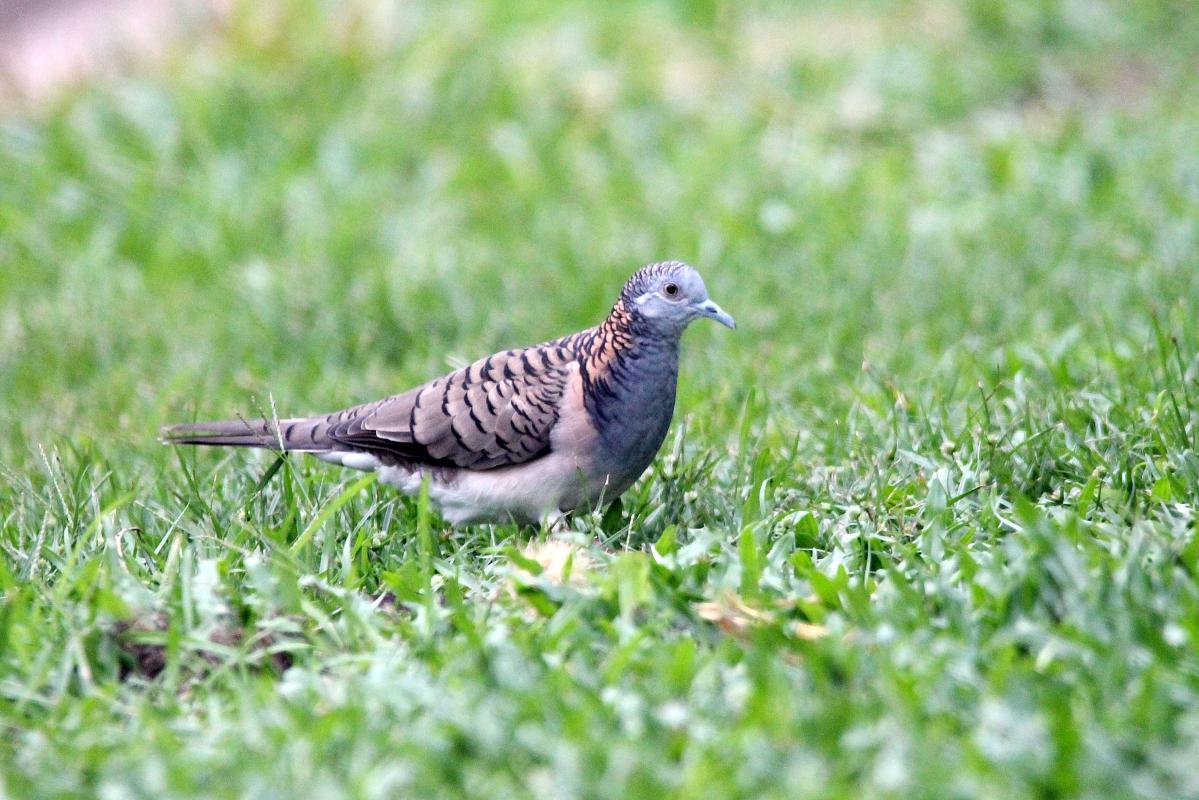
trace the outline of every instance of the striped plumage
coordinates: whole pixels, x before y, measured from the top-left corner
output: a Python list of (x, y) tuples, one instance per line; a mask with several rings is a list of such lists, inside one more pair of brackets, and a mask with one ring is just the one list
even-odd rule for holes
[(321, 416), (279, 420), (243, 420), (171, 426), (161, 431), (163, 440), (172, 444), (250, 446), (311, 453), (324, 460), (355, 468), (379, 470), (383, 480), (411, 494), (427, 476), (432, 498), (450, 522), (509, 521), (531, 522), (617, 497), (646, 469), (662, 443), (673, 413), (681, 332), (692, 319), (706, 315), (732, 327), (732, 319), (708, 299), (701, 277), (682, 262), (663, 262), (642, 268), (630, 278), (608, 317), (598, 326), (539, 345), (500, 352), (402, 394)]

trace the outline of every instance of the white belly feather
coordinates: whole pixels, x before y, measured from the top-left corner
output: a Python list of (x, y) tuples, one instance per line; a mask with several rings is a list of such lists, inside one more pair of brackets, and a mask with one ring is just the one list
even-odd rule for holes
[(419, 493), (422, 480), (428, 476), (430, 498), (448, 522), (455, 524), (478, 522), (523, 522), (534, 523), (600, 499), (604, 488), (603, 481), (589, 480), (578, 466), (569, 462), (569, 457), (553, 453), (530, 463), (481, 471), (408, 468), (381, 464), (375, 456), (367, 453), (333, 451), (313, 454), (323, 461), (365, 471), (377, 471), (381, 481), (407, 495), (414, 496)]

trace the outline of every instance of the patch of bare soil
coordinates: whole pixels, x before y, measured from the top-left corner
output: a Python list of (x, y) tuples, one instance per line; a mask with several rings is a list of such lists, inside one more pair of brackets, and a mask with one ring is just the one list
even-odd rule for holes
[[(169, 625), (167, 614), (159, 612), (138, 618), (121, 622), (115, 627), (113, 634), (121, 654), (119, 679), (123, 681), (135, 676), (150, 680), (154, 679), (164, 671), (167, 665), (168, 649), (164, 641)], [(273, 669), (276, 674), (281, 674), (293, 666), (293, 655), (272, 635), (260, 635), (247, 643), (245, 629), (230, 626), (214, 629), (208, 637), (211, 649), (203, 646), (195, 648), (205, 666), (198, 671), (202, 674), (220, 665), (223, 660), (218, 652), (232, 648), (245, 648), (250, 656), (250, 663), (257, 667)]]
[(111, 73), (130, 63), (162, 59), (174, 41), (222, 18), (230, 10), (230, 0), (196, 0), (187, 3), (168, 0), (0, 0), (0, 96), (36, 102), (50, 98), (61, 88), (99, 75)]

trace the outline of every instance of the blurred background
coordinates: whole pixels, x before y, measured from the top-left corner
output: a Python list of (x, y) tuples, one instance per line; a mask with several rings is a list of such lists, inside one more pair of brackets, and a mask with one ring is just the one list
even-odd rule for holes
[(158, 60), (181, 39), (198, 32), (230, 9), (229, 0), (194, 0), (190, 2), (158, 2), (154, 0), (0, 0), (0, 72), (9, 93), (35, 101), (51, 98), (61, 87), (116, 73), (121, 66)]
[(165, 392), (144, 377), (183, 377), (188, 396), (209, 396), (239, 374), (245, 387), (268, 375), (307, 411), (439, 371), (445, 350), (463, 357), (590, 324), (606, 309), (624, 277), (639, 265), (665, 257), (692, 260), (745, 327), (737, 338), (693, 334), (736, 368), (765, 359), (782, 398), (829, 373), (839, 381), (869, 359), (903, 369), (964, 341), (990, 361), (1011, 336), (1049, 343), (1146, 321), (1120, 319), (1124, 310), (1187, 295), (1193, 288), (1196, 16), (1187, 2), (909, 1), (577, 5), (390, 2), (117, 2), (5, 0), (0, 17), (6, 100), (0, 118), (0, 252), (6, 405), (46, 393), (61, 380), (93, 386), (107, 418)]
[[(1196, 526), (1199, 345), (1199, 17), (1194, 0), (859, 0), (832, 2), (281, 1), (0, 0), (0, 797), (10, 776), (17, 796), (221, 796), (299, 795), (517, 797), (1199, 797), (1199, 601)], [(411, 503), (322, 464), (158, 447), (158, 426), (196, 418), (306, 414), (385, 396), (497, 349), (548, 339), (598, 322), (635, 268), (668, 257), (693, 262), (739, 329), (697, 324), (684, 337), (678, 416), (662, 456), (616, 514), (575, 519), (576, 580), (556, 584), (514, 548), (543, 542), (513, 528), (431, 529)], [(268, 644), (295, 658), (282, 678), (259, 656)]]
[[(773, 392), (789, 402), (841, 382), (867, 359), (897, 371), (936, 364), (950, 345), (1002, 372), (1006, 342), (1049, 343), (1147, 323), (1144, 314), (1121, 322), (1123, 311), (1194, 294), (1197, 16), (1188, 2), (941, 0), (779, 3), (453, 4), (349, 2), (177, 3), (4, 0), (0, 8), (0, 63), (6, 76), (0, 113), (0, 314), (5, 406), (50, 394), (64, 381), (95, 392), (38, 403), (50, 417), (107, 426), (132, 400), (148, 417), (168, 415), (152, 398), (213, 397), (239, 379), (242, 393), (267, 377), (305, 411), (375, 394), (442, 369), (447, 351), (461, 358), (591, 324), (606, 310), (625, 276), (641, 264), (668, 257), (693, 261), (744, 327), (736, 338), (692, 333), (726, 375), (764, 363)], [(200, 402), (202, 413), (228, 413), (227, 404)], [(113, 414), (82, 413), (79, 396)], [(704, 393), (742, 391), (703, 384)]]

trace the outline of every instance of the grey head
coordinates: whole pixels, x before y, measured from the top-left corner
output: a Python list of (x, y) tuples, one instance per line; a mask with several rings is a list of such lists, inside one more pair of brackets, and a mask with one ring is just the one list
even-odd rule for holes
[(626, 283), (619, 297), (632, 322), (632, 327), (645, 329), (659, 335), (678, 337), (691, 321), (703, 317), (711, 318), (730, 328), (736, 328), (732, 317), (709, 298), (703, 279), (694, 268), (680, 261), (665, 261), (649, 265), (637, 271)]

